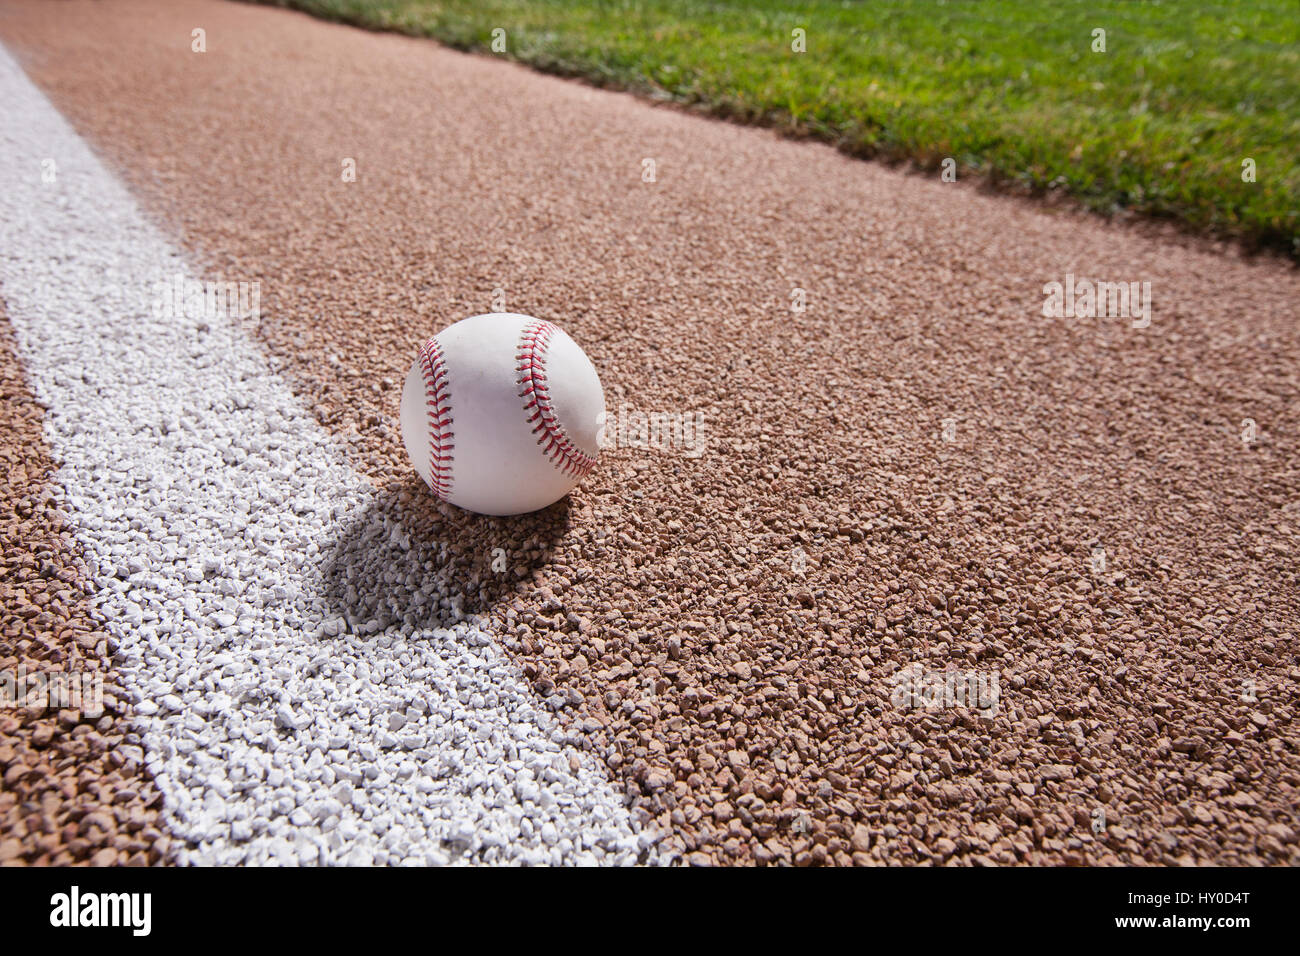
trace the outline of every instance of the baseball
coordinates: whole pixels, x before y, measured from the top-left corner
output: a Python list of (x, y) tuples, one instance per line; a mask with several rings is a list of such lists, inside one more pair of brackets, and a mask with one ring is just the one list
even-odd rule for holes
[(598, 374), (584, 351), (553, 323), (521, 314), (500, 313), (474, 316), (451, 325), (424, 344), (404, 383), (400, 414), (404, 444), (416, 470), (439, 499), (473, 512), (489, 515), (516, 515), (547, 507), (571, 491), (596, 463), (604, 398)]

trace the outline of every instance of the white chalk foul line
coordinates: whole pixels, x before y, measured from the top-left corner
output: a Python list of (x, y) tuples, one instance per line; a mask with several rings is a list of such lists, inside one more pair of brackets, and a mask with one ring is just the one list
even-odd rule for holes
[(93, 575), (99, 614), (119, 644), (118, 677), (135, 701), (140, 754), (164, 793), (164, 815), (187, 863), (633, 862), (641, 853), (655, 859), (652, 834), (638, 829), (601, 770), (566, 738), (487, 634), (465, 622), (447, 630), (422, 626), (420, 611), (446, 604), (447, 594), (436, 581), (411, 583), (421, 565), (356, 569), (364, 581), (388, 582), (413, 608), (376, 595), (372, 603), (388, 611), (349, 629), (347, 609), (327, 595), (326, 561), (382, 562), (411, 548), (400, 525), (380, 513), (351, 555), (333, 553), (346, 528), (373, 505), (373, 494), (231, 318), (156, 314), (156, 284), (186, 270), (182, 257), (145, 221), (132, 199), (0, 46), (0, 284), (23, 362), (48, 413), (46, 428), (67, 510)]

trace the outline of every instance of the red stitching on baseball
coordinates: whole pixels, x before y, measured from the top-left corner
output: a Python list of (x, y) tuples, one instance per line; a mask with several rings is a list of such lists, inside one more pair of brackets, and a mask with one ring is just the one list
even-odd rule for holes
[(426, 401), (430, 441), (430, 467), (431, 487), (437, 497), (445, 501), (449, 497), (452, 480), (453, 443), (452, 419), (448, 405), (449, 389), (447, 381), (447, 372), (440, 345), (434, 337), (421, 346), (420, 359), (426, 390)]
[(520, 397), (525, 399), (524, 411), (531, 414), (527, 422), (534, 424), (533, 433), (539, 435), (537, 444), (543, 447), (544, 454), (565, 474), (578, 478), (585, 476), (594, 466), (596, 459), (582, 451), (571, 441), (558, 421), (553, 408), (547, 385), (545, 360), (550, 338), (559, 329), (550, 322), (543, 320), (534, 320), (526, 325), (521, 335), (517, 368), (519, 377)]

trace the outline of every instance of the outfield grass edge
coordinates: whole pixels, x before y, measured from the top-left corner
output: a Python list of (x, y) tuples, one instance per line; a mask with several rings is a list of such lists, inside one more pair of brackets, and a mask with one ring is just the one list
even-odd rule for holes
[[(505, 59), (542, 72), (670, 105), (731, 122), (768, 128), (789, 137), (822, 141), (853, 157), (906, 166), (922, 173), (937, 173), (946, 157), (953, 156), (959, 178), (976, 179), (982, 188), (1077, 206), (1094, 214), (1167, 225), (1188, 236), (1234, 243), (1248, 253), (1279, 252), (1300, 263), (1300, 170), (1295, 166), (1274, 177), (1263, 197), (1238, 185), (1225, 185), (1199, 166), (1221, 168), (1228, 160), (1221, 152), (1180, 158), (1188, 178), (1161, 179), (1153, 164), (1165, 155), (1131, 156), (1112, 141), (1088, 142), (1094, 153), (1079, 170), (1062, 161), (1058, 142), (1036, 140), (1028, 133), (999, 147), (1024, 161), (1000, 160), (996, 149), (986, 153), (951, 148), (866, 116), (853, 115), (848, 123), (830, 122), (794, 101), (789, 109), (748, 89), (732, 95), (669, 88), (631, 67), (532, 46), (495, 51), (476, 11), (470, 21), (449, 19), (446, 8), (456, 4), (431, 4), (408, 16), (403, 0), (249, 0), (376, 32), (390, 32), (435, 41), (457, 50)], [(1269, 144), (1274, 154), (1286, 155), (1285, 126), (1279, 128), (1280, 144)], [(860, 105), (848, 103), (846, 113)]]

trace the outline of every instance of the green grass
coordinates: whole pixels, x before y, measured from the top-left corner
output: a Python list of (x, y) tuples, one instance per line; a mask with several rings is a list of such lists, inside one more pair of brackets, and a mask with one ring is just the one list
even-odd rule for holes
[[(1125, 209), (1176, 220), (1194, 229), (1300, 253), (1300, 4), (1295, 0), (1246, 0), (1199, 3), (1122, 0), (933, 0), (704, 2), (693, 0), (273, 0), (326, 18), (437, 39), (457, 48), (489, 52), (494, 27), (507, 30), (508, 56), (541, 69), (705, 107), (720, 115), (824, 138), (852, 154), (910, 160), (935, 171), (950, 156), (963, 172), (1036, 193), (1062, 190), (1102, 213)], [(807, 53), (791, 52), (793, 29), (807, 30)], [(1091, 51), (1093, 29), (1105, 28), (1107, 53)], [(1242, 182), (1242, 162), (1254, 159), (1257, 182)]]

